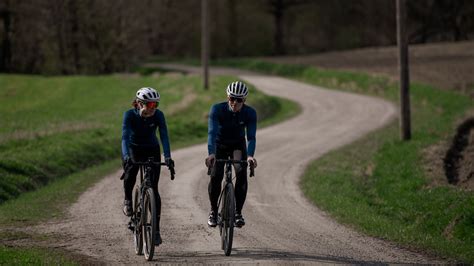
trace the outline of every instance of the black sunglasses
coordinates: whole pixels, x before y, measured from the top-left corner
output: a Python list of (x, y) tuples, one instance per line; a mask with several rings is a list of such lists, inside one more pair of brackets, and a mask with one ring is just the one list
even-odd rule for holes
[(232, 102), (237, 101), (235, 102), (241, 103), (245, 100), (243, 98), (229, 97), (229, 100)]

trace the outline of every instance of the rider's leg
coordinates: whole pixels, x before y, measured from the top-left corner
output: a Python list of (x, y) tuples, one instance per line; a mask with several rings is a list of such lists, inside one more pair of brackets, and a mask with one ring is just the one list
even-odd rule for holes
[[(139, 170), (139, 166), (133, 165), (132, 161), (128, 161), (123, 163), (124, 169), (124, 192), (125, 196), (123, 212), (129, 217), (132, 213), (132, 196), (133, 190), (136, 180), (137, 174)], [(144, 152), (141, 148), (135, 145), (130, 145), (129, 148), (130, 155), (133, 161), (139, 161), (143, 160), (143, 156)]]
[(152, 186), (154, 191), (155, 197), (157, 220), (157, 226), (158, 226), (157, 230), (159, 233), (159, 228), (161, 213), (161, 198), (158, 189), (158, 185), (160, 176), (161, 166), (160, 168), (159, 166), (154, 169), (154, 172), (155, 176), (153, 181), (152, 179)]
[[(125, 170), (124, 178), (124, 182), (125, 200), (132, 200), (132, 192), (136, 181), (136, 177), (139, 170), (139, 166), (133, 165), (133, 163), (128, 161), (129, 165), (124, 165), (124, 172)], [(138, 146), (134, 145), (130, 145), (129, 148), (130, 155), (133, 161), (140, 161), (144, 160), (144, 156), (145, 154), (143, 150), (143, 149)]]
[[(159, 224), (161, 211), (161, 199), (159, 195), (158, 186), (161, 170), (161, 166), (156, 166), (152, 169), (154, 174), (152, 181), (152, 188), (154, 192), (155, 196), (155, 200), (157, 213), (157, 220), (159, 226)], [(151, 147), (146, 149), (145, 153), (147, 158), (152, 157), (154, 158), (155, 162), (161, 162), (160, 148), (161, 147), (157, 146), (155, 147)]]
[(158, 176), (156, 177), (156, 181), (154, 181), (152, 185), (153, 185), (153, 189), (155, 194), (155, 199), (157, 214), (157, 218), (158, 224), (159, 224), (161, 212), (161, 198), (158, 189), (159, 172), (159, 170), (157, 170), (158, 172)]
[[(218, 201), (220, 194), (221, 190), (221, 186), (224, 174), (224, 163), (220, 162), (216, 162), (211, 172), (210, 181), (208, 187), (209, 198), (211, 206), (211, 211), (209, 215), (208, 224), (211, 227), (215, 227), (218, 221), (217, 217), (218, 211)], [(224, 146), (217, 145), (216, 152), (216, 159), (223, 159), (228, 157), (228, 154)]]
[(126, 201), (132, 201), (132, 193), (136, 180), (136, 178), (139, 168), (138, 166), (128, 165), (126, 165), (124, 171), (125, 171), (124, 178), (124, 191), (125, 197), (124, 197)]
[(156, 205), (157, 215), (157, 225), (155, 239), (155, 245), (159, 245), (163, 242), (162, 241), (160, 233), (160, 224), (161, 206), (161, 199), (159, 193), (155, 192)]
[[(235, 188), (236, 204), (236, 213), (240, 215), (246, 198), (248, 186), (247, 177), (247, 169), (246, 165), (235, 164), (236, 178)], [(247, 158), (246, 149), (244, 148), (241, 150), (235, 150), (232, 157), (236, 160), (244, 160)]]
[[(218, 209), (218, 200), (221, 190), (221, 186), (224, 174), (224, 162), (216, 162), (211, 172), (210, 183), (209, 181), (208, 189), (209, 197), (212, 211), (217, 213)], [(222, 145), (217, 145), (216, 152), (216, 159), (225, 159), (229, 156), (227, 150)]]
[[(235, 204), (236, 212), (238, 213), (242, 213), (242, 209), (244, 205), (247, 194), (248, 183), (247, 182), (247, 168), (243, 166), (240, 165), (235, 167), (235, 173), (236, 177), (235, 184)], [(241, 160), (245, 160), (247, 157), (245, 153), (244, 153)]]
[[(248, 185), (247, 178), (247, 165), (235, 164), (234, 166), (236, 174), (235, 192), (236, 200), (236, 209), (235, 224), (237, 227), (241, 227), (245, 225), (244, 219), (242, 215), (242, 209), (246, 198)], [(233, 158), (237, 160), (246, 160), (247, 156), (245, 144), (243, 142), (238, 149), (233, 152)]]

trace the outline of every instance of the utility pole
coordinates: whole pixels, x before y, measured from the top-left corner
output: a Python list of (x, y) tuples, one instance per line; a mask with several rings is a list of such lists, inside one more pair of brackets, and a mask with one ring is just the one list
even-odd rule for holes
[(406, 6), (406, 0), (396, 0), (397, 20), (397, 38), (399, 54), (398, 57), (398, 63), (400, 78), (400, 132), (402, 140), (407, 140), (411, 139), (410, 99), (409, 90), (409, 74), (408, 51), (408, 43), (406, 31), (406, 14), (405, 10)]
[(208, 20), (209, 22), (208, 15), (208, 0), (201, 0), (201, 31), (201, 62), (203, 70), (203, 85), (206, 90), (209, 88), (209, 35)]

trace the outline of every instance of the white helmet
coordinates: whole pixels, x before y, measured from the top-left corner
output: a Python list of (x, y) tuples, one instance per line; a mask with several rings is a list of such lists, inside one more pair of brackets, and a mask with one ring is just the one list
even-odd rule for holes
[(160, 100), (160, 94), (154, 89), (150, 87), (143, 87), (138, 90), (136, 94), (137, 99), (138, 99), (145, 102), (159, 102)]
[(248, 89), (244, 83), (239, 81), (235, 81), (237, 82), (233, 82), (227, 86), (227, 90), (226, 91), (228, 96), (239, 98), (246, 98), (248, 94)]

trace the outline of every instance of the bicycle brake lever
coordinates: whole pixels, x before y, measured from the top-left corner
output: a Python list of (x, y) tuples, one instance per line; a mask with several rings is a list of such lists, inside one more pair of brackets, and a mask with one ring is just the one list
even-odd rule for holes
[(172, 180), (176, 179), (175, 178), (175, 172), (174, 168), (170, 167), (169, 167), (171, 179)]

